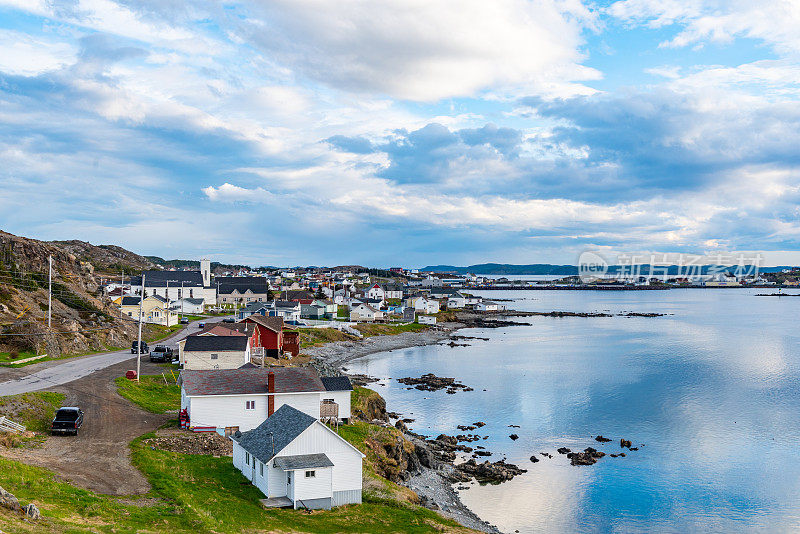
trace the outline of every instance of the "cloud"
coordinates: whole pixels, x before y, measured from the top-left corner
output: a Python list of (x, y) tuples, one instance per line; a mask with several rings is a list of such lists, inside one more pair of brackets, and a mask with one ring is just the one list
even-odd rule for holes
[(75, 61), (76, 53), (75, 47), (69, 44), (42, 37), (35, 37), (12, 30), (0, 30), (0, 71), (13, 75), (32, 76), (58, 69)]
[(350, 137), (342, 135), (335, 135), (326, 139), (325, 141), (332, 146), (340, 150), (357, 154), (368, 154), (374, 151), (374, 148), (370, 140), (369, 140), (364, 137)]
[(324, 85), (358, 93), (384, 94), (395, 98), (428, 101), (450, 97), (474, 95), (484, 91), (502, 92), (520, 87), (552, 94), (569, 94), (591, 90), (574, 82), (598, 78), (599, 72), (581, 65), (582, 29), (593, 24), (594, 14), (578, 2), (498, 0), (489, 3), (478, 0), (467, 0), (455, 4), (442, 0), (419, 0), (375, 4), (366, 0), (349, 0), (333, 3), (316, 0), (294, 0), (247, 4), (241, 8), (241, 25), (245, 38), (279, 63), (308, 78)]

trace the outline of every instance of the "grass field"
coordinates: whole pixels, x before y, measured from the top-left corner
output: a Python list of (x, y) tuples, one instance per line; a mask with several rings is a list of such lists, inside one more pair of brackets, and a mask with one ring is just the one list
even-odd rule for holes
[(0, 530), (14, 532), (107, 532), (111, 533), (164, 532), (237, 533), (241, 532), (374, 533), (397, 533), (470, 532), (431, 511), (411, 504), (379, 497), (366, 491), (363, 504), (341, 507), (330, 511), (268, 510), (262, 508), (257, 500), (264, 496), (234, 468), (230, 458), (218, 458), (202, 455), (188, 455), (152, 449), (142, 444), (142, 440), (155, 435), (147, 434), (131, 443), (132, 461), (150, 481), (153, 490), (145, 496), (118, 497), (103, 495), (77, 488), (59, 480), (51, 472), (0, 457), (0, 485), (17, 496), (21, 503), (36, 502), (44, 518), (37, 523), (26, 523), (9, 514), (0, 514)]
[(300, 347), (304, 348), (330, 342), (339, 341), (348, 341), (358, 339), (354, 336), (343, 332), (334, 328), (299, 328), (300, 336), (299, 335)]
[(139, 382), (122, 377), (115, 378), (118, 394), (151, 413), (164, 413), (171, 410), (178, 410), (180, 406), (180, 387), (176, 382), (177, 374), (166, 368), (163, 375), (142, 375)]
[(366, 337), (381, 335), (394, 335), (406, 332), (417, 332), (429, 328), (429, 326), (415, 323), (411, 323), (398, 325), (374, 323), (362, 323), (356, 325), (354, 328), (361, 332)]
[(52, 392), (31, 392), (22, 394), (0, 397), (0, 414), (7, 416), (15, 422), (26, 426), (28, 430), (36, 432), (48, 432), (55, 413), (65, 398), (64, 394)]
[[(24, 351), (14, 352), (0, 352), (0, 363), (14, 363), (15, 361), (24, 359), (38, 355), (34, 352)], [(14, 355), (14, 357), (11, 356)]]

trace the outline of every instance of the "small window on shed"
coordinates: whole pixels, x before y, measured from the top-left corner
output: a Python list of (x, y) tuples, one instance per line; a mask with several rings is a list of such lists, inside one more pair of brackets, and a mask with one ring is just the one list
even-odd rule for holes
[(211, 356), (210, 356), (212, 360), (214, 360), (218, 359), (218, 354), (214, 353), (212, 353)]
[(259, 461), (260, 476), (264, 477), (264, 464), (260, 462)]
[(245, 452), (245, 460), (246, 465), (249, 465), (250, 461), (250, 457), (249, 452)]
[(315, 478), (315, 471), (313, 470), (309, 471), (305, 471), (305, 477), (308, 478)]

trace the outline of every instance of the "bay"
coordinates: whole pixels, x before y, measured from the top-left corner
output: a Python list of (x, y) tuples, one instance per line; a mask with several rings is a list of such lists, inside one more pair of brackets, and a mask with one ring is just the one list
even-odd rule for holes
[[(427, 346), (376, 354), (349, 363), (349, 370), (379, 377), (382, 385), (372, 385), (386, 398), (389, 409), (415, 419), (411, 429), (430, 436), (461, 433), (455, 426), (484, 420), (488, 425), (474, 432), (489, 437), (477, 443), (493, 452), (492, 461), (503, 458), (529, 471), (501, 485), (473, 485), (459, 494), (475, 513), (508, 532), (600, 532), (793, 531), (800, 528), (800, 363), (798, 320), (800, 299), (755, 296), (759, 289), (677, 289), (662, 291), (490, 291), (484, 297), (510, 299), (508, 307), (525, 311), (624, 312), (654, 312), (671, 314), (663, 317), (520, 317), (530, 325), (493, 329), (463, 329), (458, 334), (489, 338), (489, 342), (469, 339), (467, 347)], [(429, 372), (455, 378), (475, 390), (453, 394), (410, 390), (395, 379)], [(555, 448), (565, 446), (578, 451), (590, 445), (607, 453), (619, 453), (619, 438), (629, 439), (641, 447), (624, 458), (605, 457), (593, 466), (573, 467)], [(615, 441), (602, 445), (592, 439), (599, 433)], [(539, 452), (553, 453), (553, 460), (541, 456)], [(541, 461), (529, 462), (534, 453)]]

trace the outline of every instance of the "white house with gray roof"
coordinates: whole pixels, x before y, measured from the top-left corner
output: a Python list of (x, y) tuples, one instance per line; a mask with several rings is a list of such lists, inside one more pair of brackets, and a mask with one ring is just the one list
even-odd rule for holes
[(333, 422), (348, 422), (351, 416), (350, 398), (352, 387), (348, 377), (322, 377), (312, 368), (292, 367), (258, 368), (249, 366), (239, 369), (199, 370), (182, 370), (179, 381), (181, 386), (181, 410), (185, 409), (189, 418), (189, 426), (193, 429), (207, 430), (229, 435), (238, 430), (245, 431), (255, 428), (284, 405), (289, 405), (317, 419)]
[(288, 405), (284, 405), (257, 427), (247, 432), (236, 432), (231, 437), (233, 444), (233, 465), (267, 497), (264, 505), (314, 509), (328, 509), (332, 507), (362, 502), (362, 462), (365, 455), (317, 419)]

